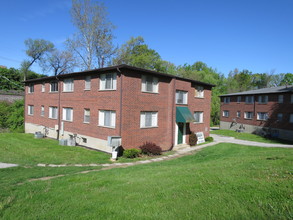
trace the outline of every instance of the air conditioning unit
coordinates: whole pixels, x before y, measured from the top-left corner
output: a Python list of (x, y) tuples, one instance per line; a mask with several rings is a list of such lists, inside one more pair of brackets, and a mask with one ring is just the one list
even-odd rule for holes
[(67, 146), (67, 139), (63, 139), (59, 140), (59, 145), (66, 146)]
[(38, 139), (43, 138), (44, 138), (44, 136), (39, 130), (37, 133), (36, 131), (34, 137)]
[(70, 137), (71, 138), (67, 139), (67, 146), (76, 146), (76, 141), (74, 136), (73, 135), (69, 135)]

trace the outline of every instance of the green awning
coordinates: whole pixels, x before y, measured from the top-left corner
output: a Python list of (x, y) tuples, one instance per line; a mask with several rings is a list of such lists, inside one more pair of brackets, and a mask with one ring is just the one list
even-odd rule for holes
[(193, 116), (188, 108), (189, 107), (176, 107), (176, 122), (188, 123), (196, 121), (195, 120)]

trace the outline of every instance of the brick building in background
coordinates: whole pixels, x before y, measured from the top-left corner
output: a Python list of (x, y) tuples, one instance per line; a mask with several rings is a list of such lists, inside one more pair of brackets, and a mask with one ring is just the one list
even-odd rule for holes
[(213, 85), (176, 76), (124, 65), (110, 67), (31, 80), (25, 81), (25, 133), (32, 133), (40, 131), (50, 137), (58, 139), (64, 139), (75, 136), (77, 144), (107, 152), (112, 151), (107, 145), (107, 136), (122, 136), (122, 148), (137, 148), (145, 142), (154, 142), (164, 150), (169, 150), (175, 145), (188, 142), (189, 132), (203, 132), (205, 136), (209, 136), (211, 97), (211, 89)]
[(274, 137), (287, 140), (293, 140), (293, 85), (290, 86), (286, 86), (267, 88), (242, 92), (229, 94), (220, 96), (221, 100), (221, 106), (220, 129), (225, 129), (236, 130), (264, 135), (268, 135)]

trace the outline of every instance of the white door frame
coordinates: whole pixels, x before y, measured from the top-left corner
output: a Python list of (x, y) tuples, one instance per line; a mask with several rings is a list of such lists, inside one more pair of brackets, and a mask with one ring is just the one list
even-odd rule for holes
[[(175, 138), (174, 146), (179, 145), (177, 144), (178, 140), (178, 125), (175, 121), (175, 136), (174, 140)], [(182, 144), (186, 144), (186, 123), (182, 123), (184, 124), (183, 129), (183, 131)]]

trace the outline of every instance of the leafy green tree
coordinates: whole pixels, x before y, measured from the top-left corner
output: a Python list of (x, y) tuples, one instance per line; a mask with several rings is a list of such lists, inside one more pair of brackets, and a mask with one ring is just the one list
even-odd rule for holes
[(10, 108), (11, 104), (10, 103), (5, 101), (1, 101), (0, 104), (0, 128), (8, 128), (8, 122), (7, 124), (8, 117), (10, 113)]
[(0, 68), (0, 90), (23, 90), (23, 86), (21, 82), (21, 75), (19, 70), (12, 68), (9, 69), (5, 68)]
[(266, 88), (270, 86), (270, 82), (272, 81), (272, 75), (270, 75), (266, 73), (254, 73), (256, 74), (252, 74), (251, 78), (252, 82), (250, 83), (252, 83), (252, 87), (255, 89), (257, 89)]
[(15, 132), (23, 132), (24, 130), (24, 100), (16, 100), (10, 107), (10, 113), (7, 120), (8, 128), (9, 126), (10, 131)]
[(288, 73), (284, 74), (284, 77), (281, 82), (280, 85), (293, 85), (293, 74), (291, 73)]

